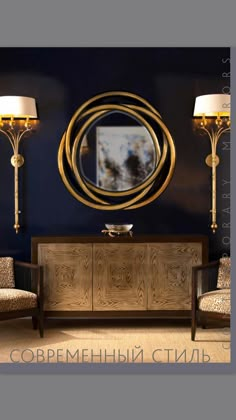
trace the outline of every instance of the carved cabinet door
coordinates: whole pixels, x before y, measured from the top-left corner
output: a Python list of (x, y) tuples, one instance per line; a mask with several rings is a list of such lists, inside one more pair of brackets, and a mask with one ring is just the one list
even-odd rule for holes
[(184, 242), (180, 243), (152, 243), (148, 244), (149, 271), (148, 302), (148, 310), (191, 310), (191, 288), (192, 266), (201, 264), (202, 260), (202, 243), (191, 243)]
[(143, 310), (147, 310), (147, 245), (142, 243), (130, 244), (125, 243), (113, 244), (107, 244), (94, 244), (93, 290), (93, 310), (97, 311)]
[(38, 249), (38, 261), (44, 268), (44, 296), (45, 304), (44, 306), (46, 311), (82, 311), (92, 310), (92, 244), (80, 244), (60, 243), (50, 244), (39, 244)]

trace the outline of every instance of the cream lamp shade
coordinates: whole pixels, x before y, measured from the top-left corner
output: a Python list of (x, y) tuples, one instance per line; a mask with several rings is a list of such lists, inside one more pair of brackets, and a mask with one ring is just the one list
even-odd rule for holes
[(196, 97), (193, 116), (196, 117), (229, 117), (230, 115), (230, 95), (226, 94), (206, 94), (208, 95), (204, 95)]
[(37, 112), (35, 99), (30, 97), (18, 96), (0, 96), (0, 116), (3, 118), (15, 117), (16, 118), (37, 118)]

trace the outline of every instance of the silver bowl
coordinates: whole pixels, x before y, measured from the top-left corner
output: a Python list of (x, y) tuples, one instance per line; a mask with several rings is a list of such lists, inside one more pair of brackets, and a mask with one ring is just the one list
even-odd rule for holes
[(116, 232), (128, 232), (132, 229), (133, 225), (134, 224), (105, 224), (105, 226), (108, 230)]

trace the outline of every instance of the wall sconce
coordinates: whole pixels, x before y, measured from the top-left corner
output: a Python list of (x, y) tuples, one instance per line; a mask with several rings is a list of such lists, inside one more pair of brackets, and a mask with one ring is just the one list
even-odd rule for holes
[(19, 154), (19, 148), (20, 142), (23, 136), (32, 132), (33, 128), (30, 119), (37, 119), (37, 113), (35, 99), (30, 97), (12, 96), (0, 96), (0, 133), (4, 134), (8, 138), (13, 150), (13, 155), (11, 158), (11, 163), (14, 168), (14, 192), (15, 214), (15, 221), (14, 228), (17, 234), (20, 227), (19, 222), (19, 218), (18, 189), (18, 169), (24, 164), (24, 160), (23, 156)]
[(208, 166), (212, 168), (212, 208), (210, 211), (212, 214), (212, 222), (211, 227), (214, 234), (217, 228), (216, 217), (216, 168), (220, 161), (218, 156), (216, 153), (218, 141), (222, 134), (230, 131), (230, 95), (226, 94), (210, 94), (196, 97), (194, 111), (193, 115), (196, 119), (197, 127), (204, 133), (208, 134), (211, 145), (211, 153), (207, 156), (205, 161)]

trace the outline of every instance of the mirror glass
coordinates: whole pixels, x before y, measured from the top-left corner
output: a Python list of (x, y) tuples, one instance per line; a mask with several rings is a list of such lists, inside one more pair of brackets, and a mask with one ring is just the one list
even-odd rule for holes
[(91, 125), (83, 138), (80, 146), (77, 150), (77, 163), (85, 179), (95, 186), (107, 191), (127, 191), (143, 183), (153, 172), (160, 159), (160, 154), (157, 156), (152, 138), (147, 129), (138, 121), (129, 115), (122, 112), (115, 111), (104, 117), (100, 117), (95, 123)]

